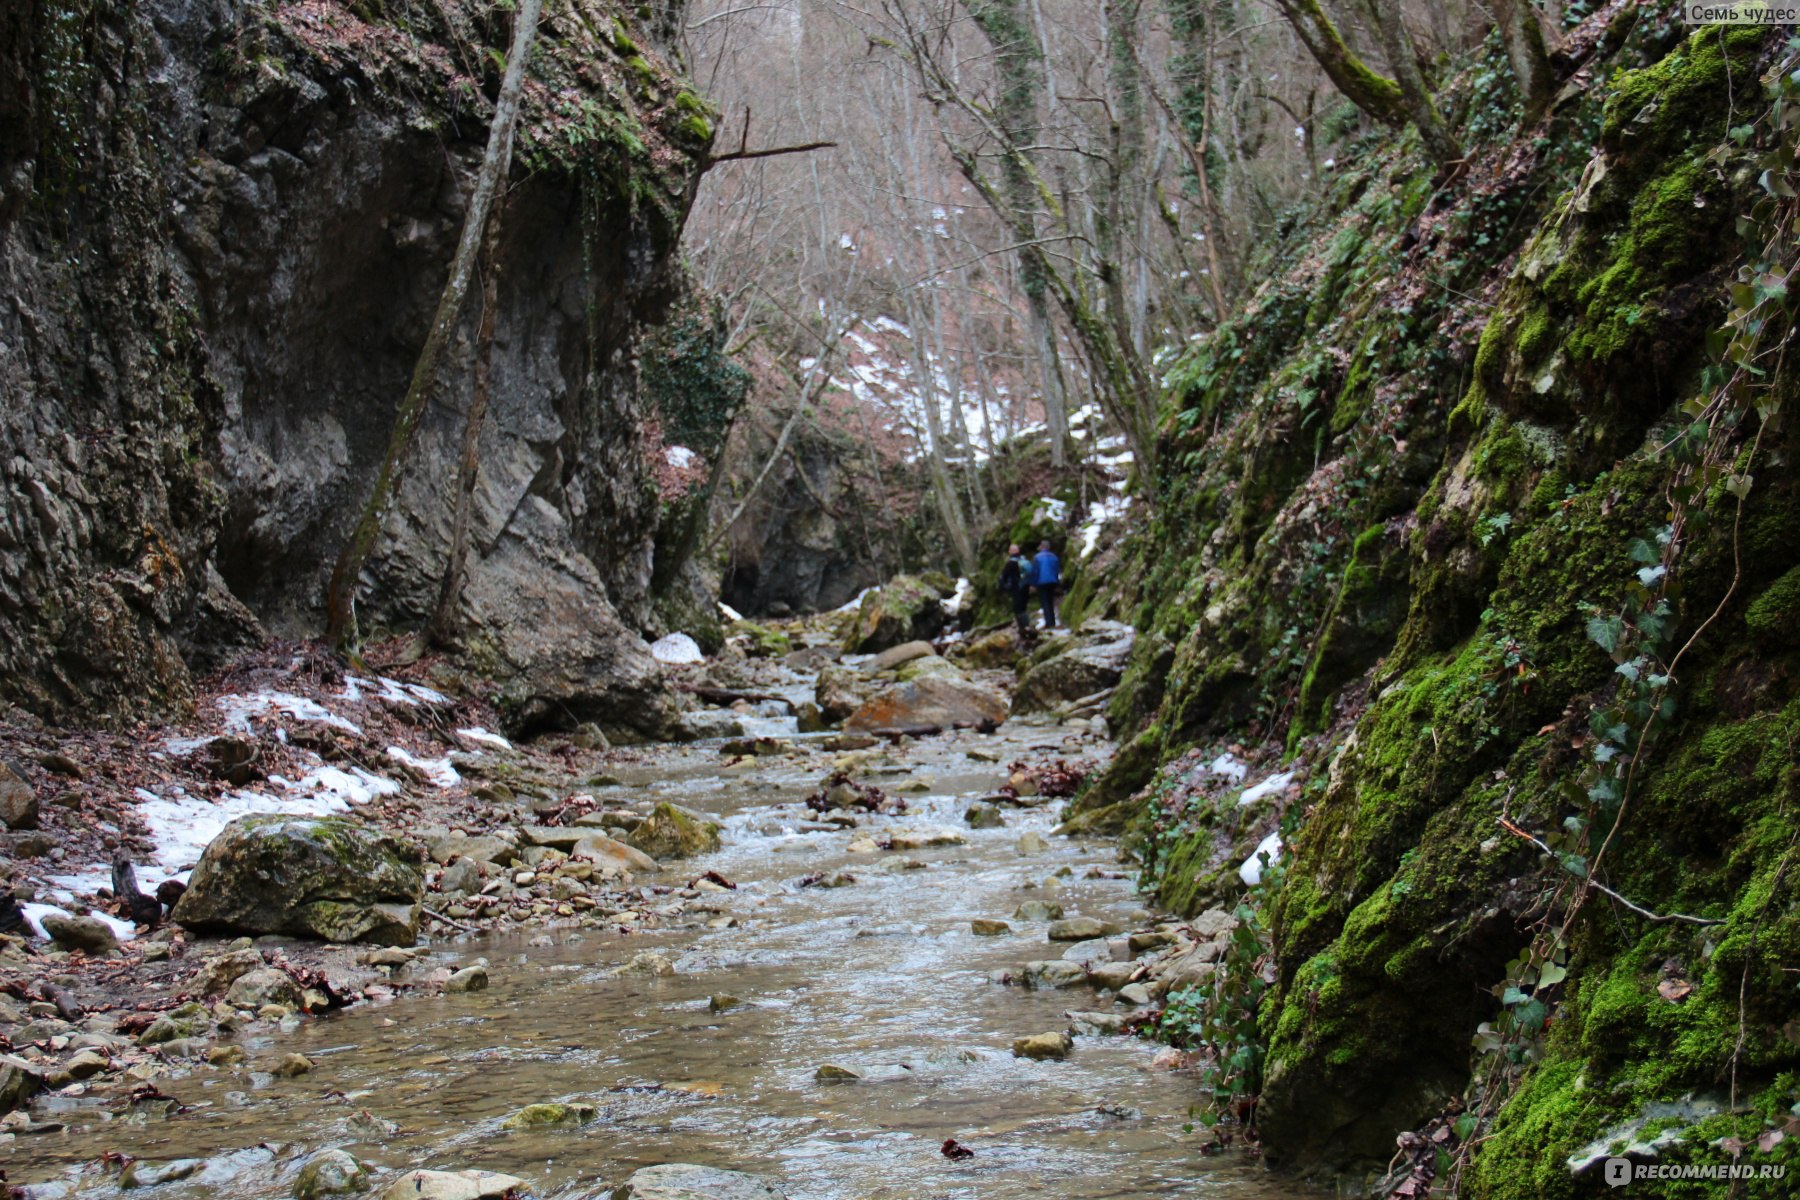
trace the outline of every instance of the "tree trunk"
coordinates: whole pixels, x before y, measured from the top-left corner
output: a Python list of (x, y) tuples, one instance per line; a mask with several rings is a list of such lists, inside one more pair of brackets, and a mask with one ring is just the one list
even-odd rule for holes
[(1494, 0), (1493, 6), (1499, 31), (1524, 102), (1524, 124), (1529, 127), (1536, 124), (1547, 112), (1554, 97), (1556, 82), (1550, 63), (1543, 29), (1531, 0)]
[(1394, 127), (1402, 126), (1408, 119), (1406, 98), (1399, 84), (1374, 72), (1351, 50), (1318, 0), (1275, 0), (1302, 43), (1342, 94), (1360, 109), (1376, 120)]
[(385, 458), (369, 498), (336, 561), (327, 590), (327, 638), (341, 647), (356, 641), (355, 607), (360, 577), (408, 461), (434, 385), (443, 352), (455, 328), (475, 267), (494, 197), (509, 168), (526, 67), (544, 0), (520, 0), (514, 23), (513, 37), (484, 156), (448, 278), (404, 398), (400, 402)]
[(480, 438), (489, 402), (491, 366), (497, 298), (499, 236), (503, 224), (498, 210), (488, 223), (482, 255), (482, 297), (477, 339), (472, 398), (464, 425), (450, 547), (437, 603), (426, 633), (426, 641), (444, 647), (453, 644), (457, 630), (456, 612), (464, 582), (474, 490), (478, 479)]
[(1420, 68), (1416, 47), (1404, 21), (1401, 6), (1390, 0), (1364, 0), (1364, 6), (1401, 92), (1408, 117), (1417, 128), (1431, 159), (1449, 172), (1461, 163), (1462, 150), (1440, 115)]
[[(1045, 86), (1041, 44), (1019, 0), (970, 0), (967, 9), (993, 50), (1002, 88), (992, 116), (996, 125), (1013, 148), (1030, 147), (1038, 137), (1038, 99)], [(1068, 436), (1067, 409), (1041, 256), (1024, 253), (1019, 258), (1020, 287), (1027, 300), (1031, 338), (1037, 358), (1053, 466), (1064, 466)], [(1003, 158), (1001, 173), (1015, 240), (1022, 245), (1036, 242), (1038, 236), (1036, 187), (1019, 156), (1025, 151), (1017, 149)]]

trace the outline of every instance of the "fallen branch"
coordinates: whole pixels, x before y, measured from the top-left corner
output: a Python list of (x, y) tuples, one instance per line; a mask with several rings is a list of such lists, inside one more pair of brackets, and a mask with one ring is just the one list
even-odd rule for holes
[[(1699, 917), (1681, 913), (1659, 914), (1647, 909), (1628, 899), (1613, 889), (1587, 876), (1583, 876), (1583, 884), (1601, 892), (1652, 923), (1667, 923), (1680, 922), (1703, 926), (1713, 926), (1725, 924), (1725, 920)], [(1562, 860), (1549, 845), (1503, 817), (1496, 819), (1498, 823), (1509, 832), (1533, 844), (1546, 856), (1556, 860), (1560, 864)]]

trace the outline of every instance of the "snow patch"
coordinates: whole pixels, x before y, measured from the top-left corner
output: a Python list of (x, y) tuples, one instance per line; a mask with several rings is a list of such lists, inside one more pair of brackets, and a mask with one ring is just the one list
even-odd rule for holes
[[(389, 746), (386, 750), (387, 757), (419, 772), (436, 787), (442, 789), (452, 787), (461, 781), (461, 777), (447, 757), (436, 759), (421, 758), (398, 746)], [(352, 787), (357, 781), (351, 780)], [(340, 777), (343, 772), (336, 772)]]
[(678, 632), (666, 636), (653, 643), (650, 648), (652, 655), (658, 662), (670, 665), (689, 665), (703, 662), (705, 657), (698, 643), (687, 634)]
[(1124, 515), (1130, 507), (1130, 498), (1122, 496), (1107, 496), (1091, 507), (1088, 518), (1079, 531), (1080, 540), (1079, 559), (1084, 560), (1091, 556), (1098, 547), (1102, 533), (1107, 524)]
[[(42, 919), (50, 915), (75, 916), (69, 910), (53, 905), (38, 903), (24, 903), (19, 906), (28, 927), (37, 938), (47, 940), (49, 936), (42, 926)], [(137, 937), (137, 930), (134, 924), (97, 911), (85, 914), (108, 926), (121, 941)]]
[(679, 468), (686, 468), (694, 466), (699, 460), (698, 454), (686, 446), (674, 445), (665, 448), (664, 453), (665, 460), (672, 466)]
[(860, 592), (850, 601), (833, 611), (837, 614), (847, 614), (859, 611), (865, 598), (872, 593), (879, 591), (879, 587), (869, 587)]
[(972, 598), (974, 590), (972, 583), (967, 577), (957, 579), (956, 589), (953, 595), (940, 601), (947, 616), (954, 617), (961, 613)]
[(1066, 519), (1068, 511), (1068, 502), (1055, 497), (1043, 497), (1038, 500), (1038, 510), (1035, 520), (1042, 521), (1046, 520), (1056, 524), (1062, 524)]
[(1254, 804), (1270, 796), (1281, 793), (1291, 786), (1295, 778), (1295, 772), (1284, 772), (1271, 776), (1259, 783), (1245, 790), (1238, 801), (1240, 807)]
[(1204, 768), (1211, 773), (1229, 778), (1240, 783), (1247, 775), (1247, 766), (1228, 752), (1223, 752)]
[(504, 737), (478, 726), (456, 729), (457, 735), (468, 741), (494, 749), (505, 751), (514, 750), (512, 743)]
[(1240, 879), (1248, 886), (1254, 887), (1262, 882), (1265, 866), (1264, 855), (1270, 867), (1279, 861), (1282, 847), (1279, 831), (1274, 831), (1264, 838), (1251, 855), (1239, 868)]
[(361, 728), (310, 699), (283, 692), (267, 691), (249, 694), (232, 694), (219, 697), (217, 703), (225, 716), (225, 724), (228, 729), (247, 736), (253, 735), (252, 718), (284, 714), (297, 720), (328, 725), (361, 736)]

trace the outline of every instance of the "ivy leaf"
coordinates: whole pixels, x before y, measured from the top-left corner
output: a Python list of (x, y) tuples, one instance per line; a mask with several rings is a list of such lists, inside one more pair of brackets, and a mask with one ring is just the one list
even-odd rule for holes
[(1510, 1007), (1526, 1004), (1530, 999), (1530, 995), (1516, 986), (1509, 986), (1502, 997), (1503, 1005)]
[(1659, 563), (1653, 566), (1648, 566), (1638, 570), (1637, 577), (1645, 587), (1650, 587), (1667, 573), (1666, 567)]
[(1537, 985), (1540, 990), (1561, 983), (1568, 975), (1567, 967), (1551, 962), (1546, 964), (1541, 968)]
[(1609, 654), (1615, 654), (1623, 634), (1623, 622), (1618, 616), (1610, 617), (1591, 617), (1587, 623), (1586, 630), (1588, 637)]

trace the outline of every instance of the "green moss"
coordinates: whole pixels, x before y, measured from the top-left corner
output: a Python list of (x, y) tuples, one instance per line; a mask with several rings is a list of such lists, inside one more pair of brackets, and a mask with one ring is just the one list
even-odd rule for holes
[(1768, 641), (1791, 646), (1800, 644), (1800, 566), (1788, 571), (1755, 598), (1745, 615), (1745, 623), (1753, 634)]

